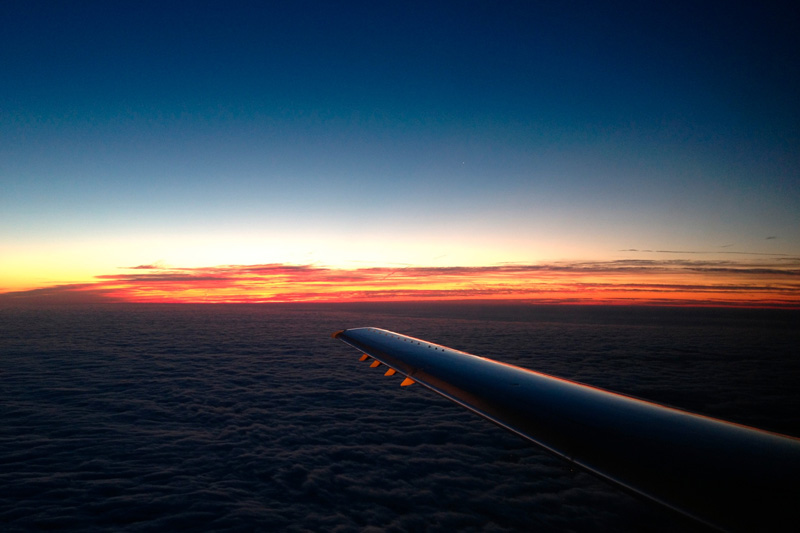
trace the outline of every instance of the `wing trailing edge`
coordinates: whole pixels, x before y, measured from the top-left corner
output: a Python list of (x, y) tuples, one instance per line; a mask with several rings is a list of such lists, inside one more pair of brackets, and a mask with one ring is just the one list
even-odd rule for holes
[(601, 478), (715, 528), (729, 531), (782, 530), (800, 520), (800, 440), (668, 407), (477, 356), (426, 341), (377, 328), (355, 328), (336, 332), (333, 336), (404, 376), (403, 386), (418, 383)]

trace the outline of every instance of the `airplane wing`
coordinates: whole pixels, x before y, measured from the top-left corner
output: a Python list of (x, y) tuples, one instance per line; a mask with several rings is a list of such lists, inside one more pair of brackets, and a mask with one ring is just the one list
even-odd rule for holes
[(388, 366), (387, 375), (402, 374), (404, 386), (417, 383), (517, 434), (586, 471), (715, 528), (732, 531), (792, 530), (800, 520), (800, 439), (782, 435), (695, 414), (491, 360), (412, 337), (377, 328), (355, 328), (336, 332), (332, 336), (363, 352), (362, 360), (372, 359), (372, 366)]

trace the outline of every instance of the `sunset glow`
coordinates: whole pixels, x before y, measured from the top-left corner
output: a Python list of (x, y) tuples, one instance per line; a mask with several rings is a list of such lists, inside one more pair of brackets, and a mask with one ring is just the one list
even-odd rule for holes
[(798, 266), (800, 260), (800, 78), (796, 24), (778, 9), (706, 4), (608, 6), (586, 1), (566, 8), (539, 2), (354, 3), (343, 7), (329, 2), (205, 3), (188, 5), (144, 1), (120, 4), (15, 2), (3, 8), (0, 36), (0, 301), (67, 301), (184, 302), (316, 302), (406, 300), (509, 299), (534, 302), (687, 305), (798, 306)]
[(796, 261), (742, 263), (680, 260), (676, 261), (631, 260), (600, 262), (568, 262), (534, 265), (509, 265), (485, 267), (377, 267), (354, 269), (329, 268), (310, 265), (231, 265), (203, 268), (179, 268), (151, 265), (122, 269), (120, 273), (99, 275), (90, 283), (72, 284), (2, 295), (0, 302), (27, 303), (42, 301), (97, 301), (155, 303), (254, 303), (277, 302), (328, 302), (486, 299), (527, 301), (532, 303), (688, 305), (775, 307), (797, 307), (800, 299), (800, 264)]

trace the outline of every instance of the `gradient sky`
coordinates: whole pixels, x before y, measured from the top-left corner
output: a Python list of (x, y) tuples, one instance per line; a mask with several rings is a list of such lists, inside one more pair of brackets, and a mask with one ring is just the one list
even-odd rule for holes
[(660, 301), (798, 305), (800, 294), (800, 15), (787, 3), (671, 2), (659, 5), (637, 2), (44, 2), (8, 0), (0, 6), (0, 293), (149, 301), (261, 301), (319, 299), (514, 297), (545, 301)]

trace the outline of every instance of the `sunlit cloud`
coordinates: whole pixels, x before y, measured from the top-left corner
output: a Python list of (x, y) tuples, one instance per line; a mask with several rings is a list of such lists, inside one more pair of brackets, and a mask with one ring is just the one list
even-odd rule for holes
[(200, 303), (326, 302), (371, 301), (502, 299), (545, 303), (759, 306), (800, 307), (800, 258), (774, 258), (770, 260), (747, 262), (681, 259), (553, 262), (545, 264), (506, 264), (477, 267), (459, 267), (395, 266), (346, 269), (309, 265), (272, 264), (226, 265), (203, 268), (168, 267), (157, 264), (123, 268), (121, 272), (96, 276), (94, 283), (62, 285), (0, 295), (5, 302), (44, 301), (100, 301)]

